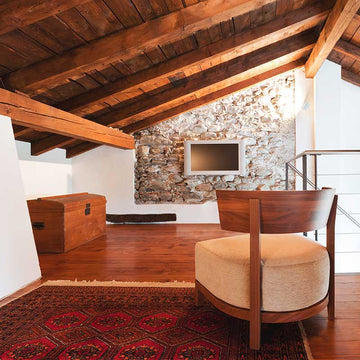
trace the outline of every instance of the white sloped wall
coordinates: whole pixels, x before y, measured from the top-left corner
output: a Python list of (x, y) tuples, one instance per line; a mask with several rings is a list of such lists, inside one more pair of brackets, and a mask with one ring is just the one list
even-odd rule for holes
[(2, 159), (2, 167), (0, 179), (0, 227), (1, 231), (0, 246), (0, 298), (7, 296), (41, 277), (40, 269), (29, 216), (20, 170), (12, 127), (10, 118), (0, 115), (0, 152)]

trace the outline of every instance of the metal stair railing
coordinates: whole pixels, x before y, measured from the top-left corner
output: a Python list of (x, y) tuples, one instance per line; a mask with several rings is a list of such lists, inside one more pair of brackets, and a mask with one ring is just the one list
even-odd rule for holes
[[(318, 171), (317, 167), (318, 163), (318, 156), (323, 155), (360, 155), (360, 150), (307, 150), (297, 155), (291, 159), (285, 164), (285, 168), (286, 184), (285, 183), (286, 190), (288, 190), (289, 184), (289, 169), (293, 170), (294, 172), (302, 178), (302, 184), (303, 190), (307, 190), (309, 184), (314, 190), (319, 190), (318, 183)], [(308, 174), (307, 157), (311, 155), (314, 159), (314, 182), (309, 179), (307, 175)], [(340, 206), (338, 204), (337, 209), (345, 216), (354, 224), (360, 229), (360, 223), (345, 210)], [(302, 158), (302, 172), (291, 163), (300, 158)], [(315, 239), (318, 240), (318, 233), (319, 232), (315, 231)]]

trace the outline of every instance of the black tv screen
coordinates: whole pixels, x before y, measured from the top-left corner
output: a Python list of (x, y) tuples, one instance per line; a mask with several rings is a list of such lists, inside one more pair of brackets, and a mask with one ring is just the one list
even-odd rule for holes
[(185, 141), (185, 152), (184, 163), (185, 175), (217, 175), (230, 174), (243, 175), (244, 171), (244, 146), (242, 141), (236, 140), (218, 140), (214, 141)]

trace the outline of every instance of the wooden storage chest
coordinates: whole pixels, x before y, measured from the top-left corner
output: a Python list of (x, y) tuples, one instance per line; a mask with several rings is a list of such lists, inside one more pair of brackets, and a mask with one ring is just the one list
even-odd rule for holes
[(27, 201), (37, 250), (40, 253), (60, 253), (65, 252), (91, 240), (99, 237), (105, 235), (106, 215), (106, 200), (104, 196), (86, 193), (75, 194), (40, 198), (35, 200), (31, 200)]

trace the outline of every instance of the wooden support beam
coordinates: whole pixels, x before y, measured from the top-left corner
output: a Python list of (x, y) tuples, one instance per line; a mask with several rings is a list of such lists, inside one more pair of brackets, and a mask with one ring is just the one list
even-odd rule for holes
[(222, 89), (203, 96), (187, 103), (183, 104), (140, 121), (121, 128), (125, 133), (133, 133), (139, 131), (186, 112), (220, 99), (233, 93), (247, 88), (253, 86), (258, 83), (269, 79), (275, 76), (303, 67), (305, 63), (305, 59), (300, 59), (281, 66), (265, 72)]
[[(272, 69), (222, 89), (208, 94), (196, 99), (172, 108), (166, 111), (158, 113), (150, 117), (126, 126), (121, 129), (127, 133), (133, 133), (144, 129), (179, 115), (186, 112), (197, 108), (227, 96), (232, 93), (245, 89), (270, 78), (281, 74), (304, 66), (305, 62), (305, 59), (300, 59)], [(89, 143), (82, 143), (67, 149), (67, 157), (71, 158), (97, 147), (97, 145)]]
[(84, 153), (90, 150), (97, 148), (99, 145), (88, 143), (90, 142), (84, 142), (66, 149), (66, 158), (72, 158), (79, 155)]
[(12, 0), (3, 2), (0, 6), (0, 35), (11, 31), (15, 29), (29, 25), (48, 17), (54, 16), (73, 7), (75, 7), (84, 3), (89, 2), (89, 0), (48, 0), (44, 1), (34, 0)]
[(104, 102), (111, 97), (122, 93), (127, 93), (139, 88), (143, 88), (150, 84), (159, 82), (161, 78), (174, 76), (180, 71), (185, 71), (189, 69), (197, 71), (202, 68), (199, 65), (206, 68), (218, 63), (221, 57), (221, 62), (230, 60), (236, 57), (253, 51), (297, 34), (317, 26), (321, 21), (325, 20), (329, 12), (329, 4), (326, 2), (318, 2), (304, 8), (289, 13), (263, 25), (242, 32), (234, 36), (219, 41), (170, 60), (106, 85), (60, 103), (56, 104), (57, 107), (81, 116), (87, 115), (86, 109), (100, 102)]
[(0, 88), (0, 114), (6, 116), (11, 117), (13, 124), (29, 127), (38, 131), (52, 132), (57, 134), (69, 136), (78, 139), (121, 148), (134, 149), (134, 141), (133, 137), (118, 131), (82, 118), (28, 98)]
[[(311, 50), (316, 40), (315, 35), (311, 32), (294, 36), (288, 40), (287, 39), (254, 52), (221, 64), (203, 72), (201, 78), (197, 75), (191, 80), (181, 87), (172, 89), (156, 95), (150, 98), (139, 101), (97, 118), (96, 121), (106, 125), (115, 126), (122, 128), (134, 123), (161, 111), (161, 105), (168, 104), (174, 101), (189, 98), (192, 94), (203, 93), (207, 91), (212, 92), (219, 90), (235, 83), (255, 76), (272, 69), (299, 59), (301, 58)], [(72, 157), (89, 150), (93, 147), (87, 143), (75, 145), (75, 149), (70, 147), (67, 151), (67, 157)]]
[(54, 149), (60, 147), (70, 144), (74, 141), (73, 139), (62, 135), (51, 135), (43, 139), (35, 141), (31, 143), (31, 155), (36, 156), (42, 154), (46, 152)]
[(330, 13), (324, 26), (320, 34), (317, 42), (305, 66), (305, 70), (306, 76), (311, 78), (314, 77), (319, 69), (334, 47), (336, 43), (340, 38), (351, 21), (359, 9), (360, 5), (360, 0), (337, 0), (333, 9)]
[(310, 51), (313, 47), (316, 40), (315, 35), (311, 32), (300, 34), (231, 60), (204, 71), (189, 78), (185, 84), (160, 93), (142, 100), (120, 108), (98, 117), (93, 120), (103, 125), (118, 126), (123, 126), (135, 121), (139, 120), (163, 105), (171, 103), (172, 101), (179, 100), (208, 87), (216, 85), (218, 89), (238, 81), (246, 76), (249, 76), (247, 72), (254, 73), (254, 69), (260, 67), (260, 72), (280, 62), (287, 63), (293, 60), (303, 57), (304, 53)]
[(352, 83), (353, 85), (360, 86), (360, 75), (352, 72), (343, 68), (341, 70), (341, 78), (345, 81)]
[[(242, 80), (247, 76), (252, 75), (246, 72), (259, 66), (262, 68), (254, 70), (258, 73), (267, 70), (272, 66), (280, 66), (279, 61), (284, 64), (302, 57), (304, 53), (310, 50), (315, 42), (315, 35), (311, 32), (304, 33), (291, 37), (290, 40), (283, 40), (248, 54), (213, 67), (205, 71), (201, 74), (196, 74), (188, 78), (185, 84), (160, 93), (151, 97), (139, 99), (131, 104), (110, 112), (93, 120), (104, 125), (117, 125), (120, 123), (124, 126), (131, 122), (137, 121), (149, 116), (149, 112), (172, 101), (178, 101), (200, 90), (216, 84), (220, 87), (224, 87), (229, 85), (229, 81), (234, 83)], [(49, 141), (44, 139), (43, 144), (47, 141), (48, 147), (40, 146), (41, 151), (45, 152), (54, 148), (65, 145), (71, 145), (73, 142), (68, 143), (66, 137), (59, 137)], [(236, 79), (237, 75), (243, 78)]]
[(357, 46), (349, 42), (343, 40), (339, 40), (335, 46), (334, 50), (344, 55), (352, 58), (353, 60), (360, 61), (360, 47)]
[(58, 56), (37, 63), (11, 73), (3, 78), (7, 88), (20, 90), (31, 95), (38, 93), (41, 88), (48, 86), (54, 87), (69, 78), (75, 79), (87, 71), (94, 69), (100, 70), (115, 61), (132, 57), (137, 54), (162, 44), (183, 38), (203, 28), (208, 28), (213, 25), (254, 10), (276, 0), (207, 0), (147, 22), (131, 29), (123, 30), (80, 47)]
[(19, 138), (23, 136), (26, 136), (30, 134), (34, 131), (33, 129), (20, 126), (16, 125), (13, 125), (13, 130), (15, 139)]

